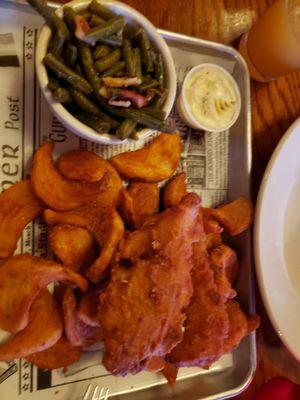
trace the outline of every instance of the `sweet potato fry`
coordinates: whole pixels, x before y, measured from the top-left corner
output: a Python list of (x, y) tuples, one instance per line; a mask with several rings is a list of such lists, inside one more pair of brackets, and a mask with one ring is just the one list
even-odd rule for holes
[(75, 285), (84, 291), (87, 289), (87, 282), (85, 278), (69, 269), (51, 260), (41, 258), (28, 255), (19, 255), (3, 261), (0, 265), (0, 324), (0, 328), (12, 333), (15, 333), (25, 328), (29, 320), (29, 312), (31, 304), (41, 290), (49, 284), (53, 282), (61, 281)]
[(99, 245), (100, 249), (100, 255), (88, 269), (85, 274), (92, 282), (96, 283), (100, 281), (105, 273), (119, 242), (123, 236), (124, 230), (123, 222), (119, 215), (113, 207), (103, 207), (101, 203), (93, 202), (69, 211), (63, 212), (57, 212), (50, 210), (45, 210), (44, 215), (47, 224), (52, 225), (60, 223), (65, 223), (86, 228), (92, 234)]
[(24, 180), (12, 186), (0, 195), (0, 258), (4, 258), (11, 257), (16, 249), (18, 240), (23, 230), (28, 223), (42, 213), (43, 209), (45, 208), (43, 204), (36, 195), (29, 180)]
[(81, 150), (75, 150), (62, 154), (58, 160), (58, 169), (64, 177), (68, 179), (92, 182), (96, 182), (103, 178), (106, 172), (108, 173), (107, 182), (107, 190), (101, 194), (101, 202), (105, 205), (118, 206), (120, 201), (120, 192), (122, 188), (122, 181), (116, 169), (107, 161), (93, 152)]
[(138, 215), (147, 216), (154, 214), (158, 211), (159, 203), (159, 189), (156, 183), (132, 182), (130, 185), (128, 190), (133, 200), (134, 213)]
[(30, 355), (26, 357), (27, 360), (41, 369), (47, 370), (51, 370), (68, 366), (79, 360), (82, 352), (81, 347), (76, 346), (72, 346), (66, 337), (62, 336), (53, 346), (45, 350)]
[(162, 133), (148, 145), (148, 146), (138, 150), (129, 152), (125, 152), (111, 158), (110, 161), (120, 174), (126, 178), (139, 181), (152, 182), (157, 182), (169, 178), (179, 165), (181, 150), (181, 140), (179, 134), (173, 135)]
[(106, 173), (100, 181), (94, 182), (76, 181), (67, 179), (62, 176), (55, 167), (52, 158), (52, 152), (54, 148), (53, 142), (48, 142), (44, 144), (36, 151), (33, 162), (32, 175), (32, 182), (34, 190), (38, 197), (41, 199), (50, 207), (57, 210), (69, 210), (77, 207), (90, 201), (97, 200), (101, 201), (103, 194), (107, 188), (108, 173)]
[(233, 236), (237, 235), (241, 233), (249, 228), (253, 221), (253, 217), (254, 211), (252, 203), (247, 198), (241, 197), (229, 203), (221, 206), (217, 208), (213, 211), (213, 217), (228, 231), (229, 235)]
[(93, 239), (90, 233), (86, 229), (66, 224), (58, 224), (51, 228), (50, 235), (50, 244), (54, 252), (61, 262), (76, 272), (89, 265), (95, 257), (95, 252), (93, 244)]
[(135, 227), (134, 206), (133, 199), (132, 197), (126, 189), (123, 189), (121, 193), (121, 200), (120, 204), (119, 211), (124, 221), (130, 228), (134, 228)]
[(101, 340), (103, 335), (102, 329), (100, 327), (96, 327), (85, 324), (81, 319), (79, 319), (76, 313), (77, 304), (76, 302), (76, 298), (71, 287), (68, 286), (66, 289), (63, 301), (63, 310), (65, 326), (65, 332), (68, 339), (70, 343), (74, 346), (88, 347), (93, 344)]
[(99, 299), (100, 294), (104, 291), (104, 287), (102, 286), (95, 287), (89, 288), (87, 292), (83, 296), (80, 302), (78, 307), (77, 314), (78, 318), (86, 324), (92, 326), (96, 327), (100, 327), (100, 322), (98, 317)]
[(164, 208), (166, 208), (178, 205), (181, 201), (183, 197), (187, 194), (186, 181), (186, 174), (184, 173), (180, 173), (178, 174), (177, 174), (173, 177), (171, 179), (166, 185), (164, 189), (163, 198), (163, 202)]
[(204, 208), (203, 206), (202, 210), (203, 220), (204, 230), (206, 234), (222, 233), (223, 231), (223, 227), (221, 227), (219, 223), (214, 217), (214, 209), (212, 208)]
[(47, 289), (43, 289), (37, 296), (32, 305), (29, 315), (29, 323), (24, 329), (16, 334), (7, 342), (0, 346), (0, 361), (8, 361), (13, 359), (25, 357), (31, 354), (44, 350), (53, 345), (58, 341), (62, 334), (63, 328), (62, 317), (61, 312), (53, 296), (49, 293)]

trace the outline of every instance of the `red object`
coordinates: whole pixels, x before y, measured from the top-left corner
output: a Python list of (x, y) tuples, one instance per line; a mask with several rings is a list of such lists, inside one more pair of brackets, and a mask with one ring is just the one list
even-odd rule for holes
[(83, 16), (77, 15), (74, 17), (75, 27), (76, 27), (75, 36), (79, 39), (84, 39), (86, 34), (90, 29), (89, 23), (88, 22)]
[(300, 386), (296, 384), (285, 378), (272, 378), (267, 382), (263, 385), (259, 392), (256, 396), (255, 400), (300, 400)]

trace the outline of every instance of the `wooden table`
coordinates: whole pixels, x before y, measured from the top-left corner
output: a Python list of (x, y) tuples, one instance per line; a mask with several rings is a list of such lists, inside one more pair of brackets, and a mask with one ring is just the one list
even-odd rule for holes
[[(256, 19), (273, 1), (257, 0), (125, 0), (125, 2), (138, 10), (151, 20), (158, 27), (198, 37), (228, 44), (232, 42), (236, 45), (236, 39), (251, 26)], [(300, 72), (266, 84), (252, 82), (253, 145), (254, 153), (254, 193), (256, 194), (265, 167), (277, 143), (287, 128), (300, 114)], [(235, 399), (242, 400), (253, 400), (256, 392), (267, 379), (274, 376), (285, 376), (300, 384), (300, 364), (292, 357), (281, 343), (270, 323), (263, 307), (259, 294), (257, 294), (258, 313), (263, 317), (261, 327), (257, 334), (258, 358), (258, 366), (254, 381), (246, 391)]]

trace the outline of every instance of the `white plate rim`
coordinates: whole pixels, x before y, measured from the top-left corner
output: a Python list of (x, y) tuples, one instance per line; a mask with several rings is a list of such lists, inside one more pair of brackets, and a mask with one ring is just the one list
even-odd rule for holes
[[(270, 158), (263, 176), (259, 190), (256, 205), (254, 228), (254, 255), (256, 275), (261, 297), (262, 297), (265, 308), (273, 326), (283, 343), (291, 354), (300, 362), (300, 352), (296, 351), (293, 345), (290, 343), (282, 332), (282, 328), (277, 320), (276, 313), (272, 306), (271, 302), (269, 301), (263, 281), (263, 263), (261, 258), (260, 245), (260, 227), (262, 220), (262, 209), (264, 204), (264, 200), (269, 180), (270, 175), (277, 162), (279, 155), (290, 139), (296, 132), (296, 128), (300, 127), (300, 117), (294, 121), (286, 131), (280, 140)], [(300, 320), (299, 322), (299, 328), (300, 326)]]

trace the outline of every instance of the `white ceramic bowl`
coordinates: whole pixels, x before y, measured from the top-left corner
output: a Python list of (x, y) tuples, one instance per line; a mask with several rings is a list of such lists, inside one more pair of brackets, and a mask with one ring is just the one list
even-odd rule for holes
[[(226, 130), (230, 128), (236, 121), (240, 113), (241, 107), (241, 97), (240, 92), (238, 86), (236, 82), (229, 72), (224, 68), (216, 64), (210, 63), (204, 63), (196, 66), (191, 69), (186, 75), (182, 84), (181, 90), (176, 103), (176, 107), (179, 114), (182, 120), (189, 126), (194, 129), (199, 130), (203, 130), (213, 132), (218, 132)], [(192, 113), (190, 107), (186, 98), (186, 84), (189, 77), (198, 71), (206, 68), (215, 69), (221, 71), (227, 78), (230, 82), (236, 94), (237, 104), (236, 110), (233, 117), (229, 123), (225, 125), (221, 128), (216, 128), (209, 126), (207, 126), (196, 119)]]
[[(88, 140), (105, 144), (116, 144), (125, 143), (114, 135), (106, 134), (98, 134), (91, 128), (87, 126), (71, 115), (63, 105), (55, 100), (51, 92), (48, 88), (48, 76), (47, 71), (43, 63), (43, 59), (46, 55), (49, 42), (51, 38), (51, 29), (45, 24), (41, 31), (37, 45), (36, 56), (36, 68), (38, 80), (42, 91), (52, 110), (55, 115), (63, 125), (75, 134), (83, 138)], [(115, 13), (123, 15), (129, 23), (141, 26), (147, 33), (155, 49), (162, 54), (166, 79), (166, 87), (168, 90), (168, 95), (163, 107), (167, 117), (172, 109), (176, 94), (176, 75), (174, 62), (169, 49), (164, 39), (158, 34), (156, 29), (149, 20), (137, 11), (121, 2), (110, 0), (102, 0), (100, 1)], [(64, 5), (71, 7), (76, 11), (80, 11), (87, 8), (92, 0), (74, 0)], [(151, 134), (153, 130), (146, 128), (139, 132), (139, 138), (145, 138)], [(62, 6), (56, 12), (59, 17), (62, 17)]]

